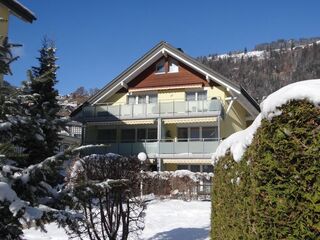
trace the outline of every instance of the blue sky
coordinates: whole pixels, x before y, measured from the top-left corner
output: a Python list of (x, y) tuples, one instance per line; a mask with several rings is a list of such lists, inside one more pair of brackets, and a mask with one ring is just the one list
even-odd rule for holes
[(31, 24), (23, 22), (14, 17), (10, 18), (9, 35), (11, 42), (25, 45), (15, 52), (22, 57), (11, 66), (15, 75), (5, 78), (11, 83), (17, 86), (25, 79), (27, 69), (38, 64), (36, 60), (43, 36), (46, 35), (56, 42), (59, 69), (57, 74), (59, 82), (57, 88), (62, 95), (75, 90), (78, 86), (83, 86), (88, 89), (103, 86), (124, 70), (138, 58), (160, 41), (164, 40), (176, 47), (181, 47), (188, 54), (195, 57), (212, 53), (223, 53), (235, 50), (252, 49), (256, 44), (275, 40), (281, 38), (285, 39), (320, 36), (319, 28), (320, 20), (320, 1), (316, 0), (299, 1), (295, 0), (270, 0), (266, 1), (252, 0), (225, 0), (221, 1), (207, 0), (165, 0), (161, 1), (141, 0), (120, 0), (116, 1), (94, 0), (89, 1), (79, 0), (19, 0), (36, 14), (38, 20)]

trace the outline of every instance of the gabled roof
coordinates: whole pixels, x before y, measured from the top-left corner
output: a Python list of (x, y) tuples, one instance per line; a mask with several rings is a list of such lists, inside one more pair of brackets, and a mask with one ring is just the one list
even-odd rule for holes
[(224, 87), (243, 104), (246, 109), (253, 115), (257, 115), (260, 110), (258, 103), (239, 85), (235, 83), (189, 56), (180, 50), (163, 41), (161, 41), (144, 55), (135, 62), (127, 69), (124, 71), (89, 99), (72, 113), (71, 116), (75, 116), (81, 110), (82, 106), (98, 104), (101, 100), (114, 94), (148, 67), (162, 57), (168, 55), (182, 62), (205, 76), (208, 81), (213, 81)]
[(25, 21), (31, 23), (35, 20), (37, 19), (34, 13), (27, 8), (19, 2), (15, 0), (0, 0), (0, 4), (1, 4), (6, 7), (15, 15)]

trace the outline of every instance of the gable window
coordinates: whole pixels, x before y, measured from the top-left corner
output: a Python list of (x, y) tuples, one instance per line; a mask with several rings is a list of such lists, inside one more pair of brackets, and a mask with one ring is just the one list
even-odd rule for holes
[(165, 72), (165, 62), (166, 61), (162, 60), (160, 61), (156, 64), (156, 66), (155, 73), (158, 74), (166, 73)]
[(172, 59), (169, 61), (169, 71), (167, 72), (171, 73), (175, 73), (179, 72), (179, 69), (178, 62)]

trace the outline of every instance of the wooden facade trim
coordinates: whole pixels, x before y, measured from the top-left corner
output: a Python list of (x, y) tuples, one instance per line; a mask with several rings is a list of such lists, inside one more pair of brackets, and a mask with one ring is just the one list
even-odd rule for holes
[(153, 91), (166, 90), (183, 89), (193, 89), (202, 88), (203, 86), (203, 84), (192, 84), (194, 85), (189, 85), (171, 86), (162, 87), (144, 88), (136, 88), (128, 89), (128, 92), (140, 92)]
[[(205, 76), (199, 73), (188, 66), (182, 63), (175, 59), (178, 64), (179, 70), (178, 72), (168, 72), (169, 67), (167, 62), (172, 59), (163, 57), (149, 67), (139, 75), (132, 80), (128, 84), (128, 88), (132, 91), (139, 91), (139, 89), (155, 89), (162, 88), (160, 89), (170, 88), (174, 87), (183, 88), (183, 86), (187, 87), (193, 85), (197, 85), (197, 86), (201, 85), (202, 87), (207, 86), (220, 86), (214, 82), (208, 83)], [(165, 60), (165, 73), (156, 73), (155, 70), (158, 62)]]

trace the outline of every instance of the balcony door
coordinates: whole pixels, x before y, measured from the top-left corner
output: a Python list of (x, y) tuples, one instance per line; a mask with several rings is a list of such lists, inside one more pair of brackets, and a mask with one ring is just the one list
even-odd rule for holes
[(203, 90), (199, 91), (186, 92), (187, 109), (187, 112), (193, 113), (198, 112), (203, 112), (206, 108), (204, 107), (207, 99), (207, 91)]
[(204, 126), (202, 127), (178, 127), (177, 132), (177, 137), (179, 142), (188, 141), (213, 141), (217, 140), (218, 136), (218, 127), (216, 126)]

